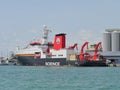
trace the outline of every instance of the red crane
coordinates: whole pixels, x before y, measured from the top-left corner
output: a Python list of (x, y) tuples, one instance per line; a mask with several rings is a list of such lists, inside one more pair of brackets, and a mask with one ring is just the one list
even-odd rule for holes
[(78, 46), (77, 48), (78, 44), (76, 42), (73, 46), (69, 46), (69, 49), (74, 49), (76, 46), (77, 51), (78, 50)]
[(96, 46), (94, 52), (93, 60), (95, 60), (101, 55), (99, 54), (98, 53), (98, 48), (101, 47), (102, 47), (102, 43), (100, 41)]
[(79, 58), (80, 60), (84, 60), (85, 59), (84, 56), (85, 55), (84, 50), (84, 49), (86, 45), (88, 49), (88, 42), (85, 42), (82, 46), (81, 51), (80, 49), (80, 54)]

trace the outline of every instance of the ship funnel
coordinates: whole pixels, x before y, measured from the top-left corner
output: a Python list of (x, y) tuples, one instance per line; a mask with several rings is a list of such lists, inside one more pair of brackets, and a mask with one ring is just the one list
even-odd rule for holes
[(66, 47), (66, 39), (65, 35), (67, 34), (61, 33), (60, 34), (56, 34), (54, 40), (54, 48), (55, 50), (59, 50)]

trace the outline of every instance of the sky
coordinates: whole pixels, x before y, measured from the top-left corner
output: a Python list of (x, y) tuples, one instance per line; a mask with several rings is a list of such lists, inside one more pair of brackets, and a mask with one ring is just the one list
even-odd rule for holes
[(102, 43), (102, 35), (105, 30), (105, 29), (112, 28), (120, 28), (120, 0), (0, 0), (0, 51), (0, 56), (4, 56), (8, 55), (11, 51), (15, 51), (15, 50), (17, 46), (24, 47), (31, 41), (35, 39), (37, 39), (36, 40), (40, 38), (42, 34), (43, 25), (47, 25), (49, 29), (53, 30), (52, 31), (49, 35), (49, 40), (53, 42), (54, 36), (55, 34), (60, 33), (66, 33), (67, 41), (67, 46), (71, 46), (75, 43), (79, 43), (79, 48), (83, 43), (87, 41), (91, 43), (98, 43), (100, 40)]

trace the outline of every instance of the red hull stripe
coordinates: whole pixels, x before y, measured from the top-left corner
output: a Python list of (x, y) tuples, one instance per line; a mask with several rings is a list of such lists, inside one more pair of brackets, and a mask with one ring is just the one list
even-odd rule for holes
[(35, 56), (35, 54), (18, 54), (15, 56)]

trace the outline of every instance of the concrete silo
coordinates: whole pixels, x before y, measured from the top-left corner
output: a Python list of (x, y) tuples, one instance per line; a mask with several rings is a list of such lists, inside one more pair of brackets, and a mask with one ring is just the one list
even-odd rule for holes
[(112, 34), (112, 51), (119, 51), (120, 49), (120, 32), (116, 31), (113, 31)]
[(104, 32), (103, 35), (103, 50), (104, 52), (111, 51), (111, 46), (112, 48), (111, 43), (112, 45), (111, 38), (111, 32)]

